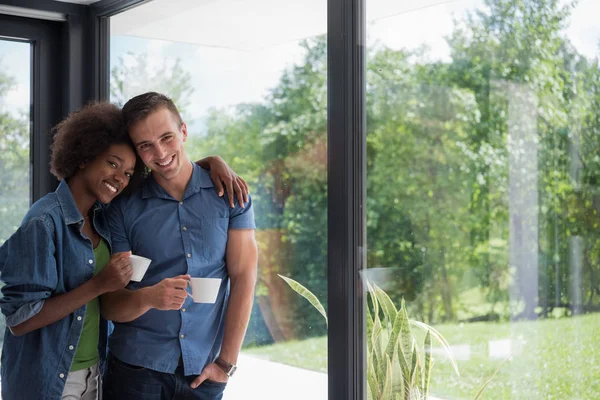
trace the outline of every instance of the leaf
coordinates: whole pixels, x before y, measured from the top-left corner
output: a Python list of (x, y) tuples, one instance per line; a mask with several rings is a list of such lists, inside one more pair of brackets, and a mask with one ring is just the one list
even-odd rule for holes
[(410, 323), (426, 331), (429, 331), (434, 339), (440, 344), (447, 355), (454, 369), (457, 376), (460, 376), (457, 363), (455, 358), (449, 345), (445, 338), (434, 328), (426, 324), (419, 321), (414, 320), (410, 320)]
[(314, 294), (309, 290), (299, 283), (292, 279), (278, 274), (278, 276), (288, 283), (291, 288), (310, 302), (313, 307), (317, 309), (325, 319), (326, 324), (328, 324), (328, 319), (324, 308), (320, 302)]
[(384, 400), (391, 399), (392, 395), (393, 380), (392, 373), (392, 367), (390, 359), (389, 359), (386, 354), (386, 366), (387, 366), (385, 370), (385, 382), (382, 393), (381, 399)]
[(432, 351), (432, 345), (431, 334), (428, 330), (424, 342), (424, 352), (425, 352), (424, 356), (425, 358), (424, 373), (422, 390), (424, 394), (425, 398), (428, 398), (432, 367), (433, 367), (433, 361), (431, 353)]
[(403, 321), (402, 316), (399, 311), (396, 315), (395, 319), (389, 339), (386, 350), (386, 354), (394, 361), (394, 356), (396, 349), (397, 343), (399, 338), (399, 334), (402, 328)]
[(499, 371), (504, 364), (510, 359), (512, 355), (509, 355), (509, 356), (502, 361), (502, 362), (494, 372), (486, 381), (479, 390), (473, 400), (477, 400), (480, 399), (485, 389), (493, 379)]
[(414, 346), (413, 349), (411, 364), (411, 387), (414, 387), (418, 385), (416, 378), (417, 373), (418, 361), (417, 346)]
[(395, 318), (397, 313), (397, 309), (388, 295), (381, 289), (375, 285), (374, 288), (374, 294), (378, 299), (382, 306), (383, 312), (384, 310), (384, 315), (388, 322), (390, 324), (394, 323)]
[(408, 367), (409, 360), (410, 355), (411, 356), (414, 344), (414, 339), (410, 331), (408, 315), (403, 300), (402, 305), (400, 310), (398, 313), (401, 315), (402, 323), (400, 335), (400, 344), (402, 348), (402, 353), (404, 357), (405, 363)]

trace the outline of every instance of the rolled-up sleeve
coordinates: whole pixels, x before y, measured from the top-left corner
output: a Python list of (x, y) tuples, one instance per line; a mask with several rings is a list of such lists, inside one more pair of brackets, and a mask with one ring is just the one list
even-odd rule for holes
[[(244, 208), (240, 207), (237, 200), (237, 198), (235, 195), (235, 207), (230, 210), (229, 229), (255, 229), (254, 211), (251, 197), (248, 194), (248, 198), (249, 202), (245, 203)], [(224, 200), (227, 196), (223, 196)]]
[(25, 223), (2, 246), (0, 265), (0, 279), (4, 285), (1, 290), (0, 309), (5, 316), (7, 325), (11, 327), (18, 325), (39, 313), (43, 306), (45, 299), (49, 298), (57, 286), (57, 272), (55, 254), (55, 246), (51, 232), (44, 220), (36, 218)]

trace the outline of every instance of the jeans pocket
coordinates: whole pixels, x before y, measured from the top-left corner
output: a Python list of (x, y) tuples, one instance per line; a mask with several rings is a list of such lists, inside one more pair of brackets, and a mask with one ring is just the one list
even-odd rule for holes
[(145, 367), (137, 366), (126, 363), (113, 356), (110, 361), (116, 366), (120, 368), (135, 372), (136, 371), (143, 371), (147, 370)]

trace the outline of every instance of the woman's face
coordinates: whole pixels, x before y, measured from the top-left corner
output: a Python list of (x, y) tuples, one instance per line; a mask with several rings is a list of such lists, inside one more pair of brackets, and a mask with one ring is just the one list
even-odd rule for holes
[(136, 157), (133, 149), (128, 144), (113, 144), (103, 153), (90, 163), (86, 164), (81, 171), (85, 184), (87, 190), (99, 201), (106, 204), (111, 201), (126, 188), (133, 174), (136, 161)]

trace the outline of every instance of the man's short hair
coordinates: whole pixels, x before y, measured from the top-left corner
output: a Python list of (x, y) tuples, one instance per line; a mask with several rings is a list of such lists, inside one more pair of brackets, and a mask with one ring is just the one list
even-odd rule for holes
[(150, 114), (163, 108), (169, 110), (177, 122), (179, 128), (183, 124), (183, 120), (177, 108), (171, 99), (165, 95), (155, 92), (148, 92), (134, 97), (125, 103), (122, 110), (126, 129), (128, 130), (134, 124), (148, 117)]

